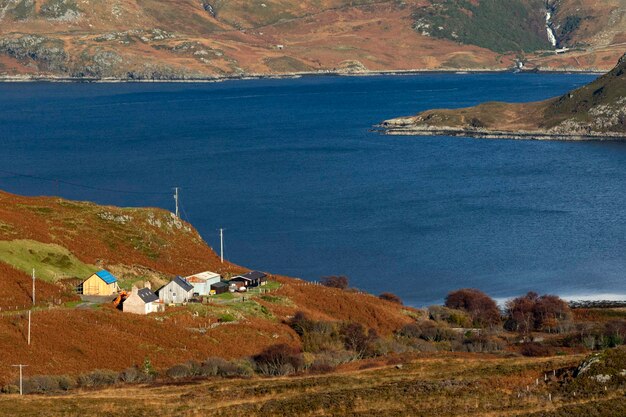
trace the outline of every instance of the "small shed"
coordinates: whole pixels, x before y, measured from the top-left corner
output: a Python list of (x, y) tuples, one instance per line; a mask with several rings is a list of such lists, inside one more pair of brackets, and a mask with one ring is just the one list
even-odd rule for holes
[(182, 277), (178, 276), (164, 286), (157, 290), (157, 294), (161, 302), (168, 304), (180, 304), (189, 301), (193, 295), (193, 286)]
[(82, 287), (82, 294), (86, 295), (109, 296), (119, 292), (118, 279), (108, 271), (102, 270), (93, 274), (84, 281), (80, 287)]
[(203, 272), (186, 277), (186, 281), (194, 287), (193, 294), (201, 296), (209, 295), (212, 285), (221, 281), (221, 276), (214, 272), (208, 271)]
[(138, 289), (137, 287), (133, 287), (130, 297), (129, 295), (122, 305), (123, 312), (128, 313), (140, 314), (145, 315), (150, 313), (159, 311), (160, 304), (159, 303), (159, 297), (149, 288)]
[(225, 293), (229, 291), (229, 286), (230, 286), (228, 282), (221, 281), (211, 285), (211, 291), (213, 291), (215, 295), (216, 294), (220, 294)]

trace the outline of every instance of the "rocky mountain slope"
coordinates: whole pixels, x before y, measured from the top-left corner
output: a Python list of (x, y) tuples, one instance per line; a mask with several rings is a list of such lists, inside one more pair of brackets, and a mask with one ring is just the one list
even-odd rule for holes
[[(193, 79), (253, 75), (270, 75), (325, 71), (352, 72), (365, 71), (434, 69), (446, 70), (511, 68), (519, 58), (526, 66), (551, 69), (606, 69), (618, 56), (619, 45), (626, 42), (626, 0), (557, 0), (513, 0), (505, 4), (496, 0), (308, 0), (304, 1), (280, 0), (182, 0), (176, 1), (130, 0), (0, 0), (0, 76), (7, 78), (55, 77), (97, 79)], [(552, 27), (558, 45), (551, 45), (545, 25)], [(555, 47), (573, 48), (568, 53), (555, 55)], [(546, 22), (548, 10), (552, 18)]]
[(454, 135), (493, 138), (564, 139), (626, 139), (626, 54), (619, 61), (616, 67), (606, 74), (589, 84), (559, 97), (540, 102), (521, 104), (515, 104), (496, 102), (482, 104), (474, 107), (454, 110), (429, 110), (414, 116), (387, 120), (380, 125), (385, 132), (391, 134), (420, 135)]

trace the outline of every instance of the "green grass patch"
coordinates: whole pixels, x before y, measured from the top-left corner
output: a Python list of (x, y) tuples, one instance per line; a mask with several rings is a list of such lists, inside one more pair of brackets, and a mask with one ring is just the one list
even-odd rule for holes
[(75, 308), (79, 305), (83, 303), (83, 301), (82, 300), (78, 300), (76, 301), (69, 301), (65, 303), (64, 302), (64, 307), (69, 308)]
[(438, 38), (444, 38), (466, 44), (472, 44), (502, 53), (512, 51), (533, 51), (550, 48), (545, 27), (545, 2), (541, 0), (482, 0), (478, 2), (467, 0), (434, 0), (431, 5), (417, 9), (413, 16), (415, 29), (421, 33), (427, 33), (431, 36)]
[(39, 279), (50, 281), (55, 281), (64, 278), (85, 278), (99, 270), (98, 267), (84, 263), (79, 260), (70, 252), (66, 249), (56, 244), (46, 244), (31, 240), (14, 240), (10, 241), (0, 241), (0, 261), (4, 262), (30, 275), (34, 267), (36, 274)]
[(236, 297), (235, 296), (233, 293), (227, 292), (228, 293), (219, 294), (211, 297), (211, 299), (226, 300), (232, 300)]
[(260, 287), (265, 290), (271, 290), (271, 291), (279, 289), (282, 285), (279, 282), (275, 281), (268, 281), (265, 286)]
[(237, 319), (233, 314), (229, 313), (223, 313), (218, 317), (218, 321), (222, 323), (233, 322), (237, 320)]

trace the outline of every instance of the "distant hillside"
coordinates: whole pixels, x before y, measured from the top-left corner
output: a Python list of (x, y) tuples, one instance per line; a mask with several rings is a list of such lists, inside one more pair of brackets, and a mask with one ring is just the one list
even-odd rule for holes
[[(353, 72), (357, 71), (410, 70), (508, 69), (520, 58), (529, 68), (566, 69), (606, 69), (618, 57), (619, 45), (626, 42), (626, 0), (595, 2), (588, 0), (514, 0), (505, 2), (493, 0), (358, 0), (308, 0), (304, 1), (284, 0), (249, 1), (199, 0), (160, 1), (152, 0), (0, 0), (0, 77), (55, 77), (101, 79), (201, 79), (233, 76), (283, 74), (323, 71)], [(549, 42), (546, 24), (552, 27), (560, 47), (574, 48), (566, 54), (555, 55)], [(554, 18), (545, 23), (548, 10)]]
[(383, 130), (391, 134), (422, 135), (456, 135), (495, 138), (499, 137), (541, 139), (597, 139), (626, 138), (626, 55), (624, 55), (613, 70), (589, 84), (560, 97), (540, 102), (523, 104), (515, 104), (495, 102), (482, 104), (474, 107), (452, 110), (429, 110), (414, 116), (388, 120), (380, 124)]

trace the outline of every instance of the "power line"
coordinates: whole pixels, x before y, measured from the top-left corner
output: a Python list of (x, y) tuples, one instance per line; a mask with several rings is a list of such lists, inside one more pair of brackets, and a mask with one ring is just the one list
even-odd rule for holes
[(174, 195), (175, 205), (175, 214), (177, 218), (180, 218), (179, 209), (179, 187), (175, 187), (174, 189), (175, 193)]
[(19, 364), (17, 365), (10, 365), (13, 367), (19, 367), (20, 383), (19, 387), (20, 393), (20, 395), (23, 395), (23, 368), (28, 366), (29, 365)]
[(106, 188), (86, 185), (58, 179), (21, 173), (5, 170), (0, 170), (1, 173), (8, 174), (15, 177), (20, 177), (27, 178), (56, 183), (58, 189), (58, 184), (62, 184), (79, 188), (87, 189), (96, 191), (100, 191), (114, 193), (130, 194), (141, 195), (169, 195), (169, 193), (161, 192), (136, 191)]

